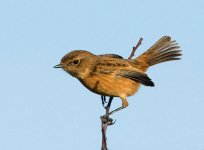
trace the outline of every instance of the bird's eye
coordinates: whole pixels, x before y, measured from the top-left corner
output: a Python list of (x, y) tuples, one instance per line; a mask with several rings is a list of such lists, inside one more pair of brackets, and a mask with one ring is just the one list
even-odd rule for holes
[(76, 65), (79, 63), (79, 60), (74, 60), (72, 63)]

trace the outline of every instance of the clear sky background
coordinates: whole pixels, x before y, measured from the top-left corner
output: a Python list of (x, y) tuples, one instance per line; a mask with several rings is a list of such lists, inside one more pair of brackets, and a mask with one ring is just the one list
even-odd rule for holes
[[(137, 94), (128, 98), (130, 104), (128, 108), (111, 116), (118, 121), (115, 125), (108, 128), (108, 146), (110, 150), (204, 150), (204, 51), (203, 47), (204, 41), (204, 0), (153, 0), (105, 0), (101, 1), (87, 0), (7, 0), (0, 2), (0, 66), (1, 70), (0, 79), (0, 150), (79, 150), (83, 149), (92, 150), (100, 149), (101, 143), (100, 121), (99, 116), (105, 112), (101, 104), (100, 96), (90, 92), (75, 79), (59, 69), (51, 68), (60, 62), (62, 56), (74, 49), (83, 49), (88, 50), (96, 54), (115, 53), (127, 58), (140, 37), (144, 38), (142, 45), (137, 51), (137, 55), (143, 52), (164, 35), (169, 35), (179, 43), (183, 51), (182, 61), (164, 63), (153, 67), (148, 70), (148, 74), (157, 86), (153, 88), (142, 86)], [(120, 106), (122, 102), (116, 98), (113, 102), (113, 108)]]

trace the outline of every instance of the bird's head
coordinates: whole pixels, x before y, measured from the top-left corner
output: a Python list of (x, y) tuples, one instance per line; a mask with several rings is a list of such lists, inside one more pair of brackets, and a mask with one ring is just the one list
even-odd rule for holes
[(95, 56), (95, 55), (87, 51), (81, 50), (74, 50), (64, 56), (61, 60), (60, 64), (59, 64), (53, 67), (56, 68), (61, 68), (68, 73), (73, 76), (77, 78), (82, 78), (88, 73), (89, 69), (92, 65), (93, 60), (94, 62)]

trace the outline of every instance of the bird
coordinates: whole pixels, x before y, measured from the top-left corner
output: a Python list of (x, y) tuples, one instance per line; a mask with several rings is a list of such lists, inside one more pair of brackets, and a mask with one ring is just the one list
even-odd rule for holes
[(122, 106), (110, 112), (105, 115), (110, 115), (118, 111), (127, 107), (128, 105), (127, 97), (131, 96), (136, 93), (141, 85), (152, 87), (154, 86), (154, 83), (146, 73), (147, 69), (152, 66), (164, 62), (177, 60), (181, 59), (181, 52), (180, 47), (176, 41), (172, 40), (170, 36), (164, 36), (161, 38), (147, 50), (136, 58), (134, 59), (124, 59), (123, 57), (116, 54), (108, 54), (96, 55), (88, 51), (84, 50), (74, 50), (70, 52), (63, 56), (59, 64), (53, 67), (56, 68), (62, 68), (66, 72), (72, 76), (78, 79), (81, 83), (83, 85), (92, 92), (93, 92), (102, 96), (115, 97), (119, 97), (122, 101)]

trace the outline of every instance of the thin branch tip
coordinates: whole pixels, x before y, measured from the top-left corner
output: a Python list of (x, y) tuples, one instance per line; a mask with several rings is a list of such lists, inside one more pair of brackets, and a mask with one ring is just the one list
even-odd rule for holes
[(129, 57), (128, 58), (128, 59), (132, 59), (132, 58), (134, 55), (139, 46), (142, 44), (143, 38), (141, 37), (138, 42), (136, 46), (134, 47), (133, 48), (133, 49)]

